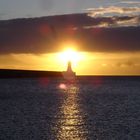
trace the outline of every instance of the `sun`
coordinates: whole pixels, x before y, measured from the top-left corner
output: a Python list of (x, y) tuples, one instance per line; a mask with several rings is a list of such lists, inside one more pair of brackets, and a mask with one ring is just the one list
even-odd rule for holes
[(80, 56), (77, 51), (73, 48), (66, 48), (64, 51), (59, 53), (59, 57), (61, 61), (66, 62), (71, 61), (73, 63), (79, 62), (78, 61), (80, 58)]
[(58, 57), (60, 61), (66, 65), (70, 60), (72, 64), (75, 68), (78, 63), (83, 57), (81, 53), (79, 52), (74, 48), (65, 48), (63, 51), (58, 54)]

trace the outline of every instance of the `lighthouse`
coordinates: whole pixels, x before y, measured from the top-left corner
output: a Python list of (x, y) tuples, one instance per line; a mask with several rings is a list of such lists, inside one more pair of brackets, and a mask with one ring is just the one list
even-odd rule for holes
[(65, 79), (69, 80), (73, 80), (75, 78), (76, 74), (74, 71), (73, 73), (71, 61), (68, 61), (67, 68), (67, 70), (63, 72), (63, 75)]
[(71, 65), (71, 61), (68, 61), (67, 72), (69, 73), (73, 73)]

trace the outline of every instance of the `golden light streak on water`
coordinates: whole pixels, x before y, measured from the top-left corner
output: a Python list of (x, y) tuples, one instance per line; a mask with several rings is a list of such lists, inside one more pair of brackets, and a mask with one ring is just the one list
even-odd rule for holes
[(58, 121), (59, 126), (57, 134), (57, 139), (64, 140), (66, 139), (71, 140), (83, 140), (85, 139), (84, 135), (87, 130), (84, 128), (85, 124), (83, 117), (82, 111), (80, 107), (78, 102), (79, 102), (78, 94), (79, 90), (78, 86), (74, 85), (68, 85), (66, 90), (64, 90), (64, 94), (66, 94), (66, 98), (64, 99), (61, 107), (60, 108), (60, 117)]

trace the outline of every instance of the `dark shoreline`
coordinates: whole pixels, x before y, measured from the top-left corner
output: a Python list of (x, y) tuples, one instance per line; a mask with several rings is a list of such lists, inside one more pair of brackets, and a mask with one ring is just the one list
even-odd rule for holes
[(43, 71), (39, 70), (41, 71), (37, 70), (18, 70), (14, 69), (16, 70), (12, 69), (0, 69), (0, 78), (30, 78), (45, 77), (62, 77), (62, 72), (56, 71)]
[[(63, 77), (63, 72), (61, 71), (53, 71), (37, 70), (25, 70), (9, 69), (0, 69), (0, 78), (32, 78), (47, 77)], [(79, 77), (83, 79), (88, 79), (88, 77), (101, 78), (105, 78), (109, 79), (111, 78), (120, 79), (120, 78), (127, 79), (129, 78), (134, 79), (132, 78), (136, 79), (140, 79), (140, 75), (77, 75), (77, 77)]]

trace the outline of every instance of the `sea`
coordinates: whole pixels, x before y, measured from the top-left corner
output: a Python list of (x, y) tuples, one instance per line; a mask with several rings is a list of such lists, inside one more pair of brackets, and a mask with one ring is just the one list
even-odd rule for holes
[(80, 76), (73, 81), (68, 81), (63, 78), (59, 77), (29, 78), (22, 78), (0, 79), (0, 140), (140, 140), (140, 76)]

